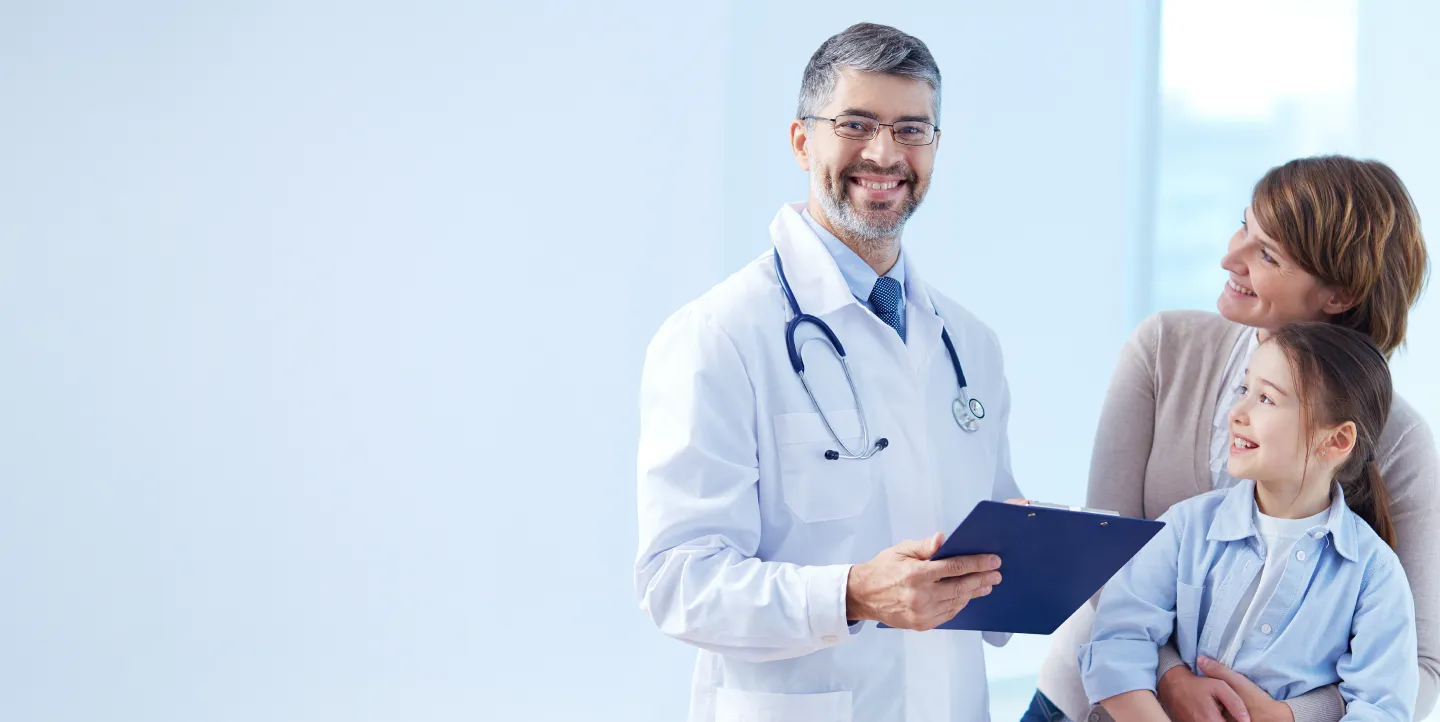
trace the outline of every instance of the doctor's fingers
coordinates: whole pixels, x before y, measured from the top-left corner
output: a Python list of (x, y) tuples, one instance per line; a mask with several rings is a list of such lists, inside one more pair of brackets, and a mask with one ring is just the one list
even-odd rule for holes
[(952, 585), (951, 595), (940, 604), (935, 616), (925, 624), (926, 628), (934, 628), (948, 621), (965, 608), (974, 599), (985, 596), (991, 593), (992, 587), (987, 585), (974, 589), (969, 589), (965, 585), (948, 580), (942, 584)]
[(961, 577), (942, 580), (936, 583), (943, 591), (942, 596), (947, 600), (953, 602), (958, 601), (965, 602), (972, 598), (988, 593), (991, 588), (1000, 582), (1000, 575), (997, 571), (977, 574), (972, 574)]
[(958, 556), (926, 563), (927, 570), (934, 579), (942, 579), (992, 571), (1000, 567), (1000, 559), (994, 555), (983, 554), (979, 555)]

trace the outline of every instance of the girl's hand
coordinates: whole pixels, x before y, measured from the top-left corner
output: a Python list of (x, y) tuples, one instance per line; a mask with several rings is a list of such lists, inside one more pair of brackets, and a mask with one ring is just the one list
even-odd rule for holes
[(1185, 665), (1179, 665), (1166, 672), (1157, 685), (1158, 696), (1165, 709), (1179, 722), (1248, 722), (1250, 715), (1247, 709), (1247, 704), (1231, 686), (1221, 679), (1195, 676)]
[(1202, 672), (1208, 677), (1224, 682), (1240, 697), (1253, 722), (1294, 722), (1293, 712), (1287, 704), (1274, 700), (1271, 696), (1242, 674), (1235, 672), (1219, 662), (1207, 657), (1201, 656), (1197, 661)]

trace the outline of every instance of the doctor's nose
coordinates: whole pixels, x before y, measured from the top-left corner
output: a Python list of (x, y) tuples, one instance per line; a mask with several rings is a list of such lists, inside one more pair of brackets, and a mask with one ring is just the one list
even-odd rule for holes
[(904, 146), (896, 142), (889, 127), (880, 127), (873, 138), (867, 142), (861, 154), (862, 157), (875, 163), (884, 168), (888, 168), (900, 162), (904, 157), (903, 150)]

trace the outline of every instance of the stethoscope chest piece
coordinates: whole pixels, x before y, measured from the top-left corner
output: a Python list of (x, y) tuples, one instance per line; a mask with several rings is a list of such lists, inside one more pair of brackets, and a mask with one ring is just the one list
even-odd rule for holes
[(968, 405), (960, 399), (956, 399), (951, 406), (956, 422), (964, 431), (972, 433), (977, 432), (979, 427), (978, 420), (984, 418), (985, 412), (983, 405), (976, 399), (970, 399)]

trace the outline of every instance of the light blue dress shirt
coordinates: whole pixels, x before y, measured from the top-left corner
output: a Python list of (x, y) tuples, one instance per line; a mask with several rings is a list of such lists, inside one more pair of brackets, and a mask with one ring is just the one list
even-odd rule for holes
[[(819, 238), (836, 262), (850, 290), (860, 304), (873, 313), (874, 310), (869, 301), (869, 296), (879, 276), (868, 264), (842, 241), (816, 221), (805, 208), (801, 214), (806, 222)], [(903, 248), (895, 264), (884, 276), (897, 280), (901, 288), (900, 317), (900, 332), (903, 339), (906, 320), (904, 291), (905, 287)]]
[[(1362, 519), (1347, 507), (1338, 484), (1324, 525), (1315, 525), (1289, 550), (1280, 582), (1250, 628), (1235, 630), (1244, 636), (1233, 666), (1277, 700), (1291, 699), (1313, 689), (1336, 683), (1346, 704), (1346, 720), (1411, 720), (1419, 684), (1413, 598), (1397, 556)], [(1220, 659), (1233, 616), (1246, 614), (1242, 602), (1264, 567), (1265, 544), (1255, 527), (1255, 482), (1247, 480), (1227, 489), (1212, 491), (1177, 504), (1159, 518), (1167, 526), (1103, 588), (1090, 641), (1079, 650), (1079, 664), (1090, 703), (1130, 691), (1155, 689), (1159, 649), (1174, 633), (1181, 657), (1195, 671), (1198, 656)]]

